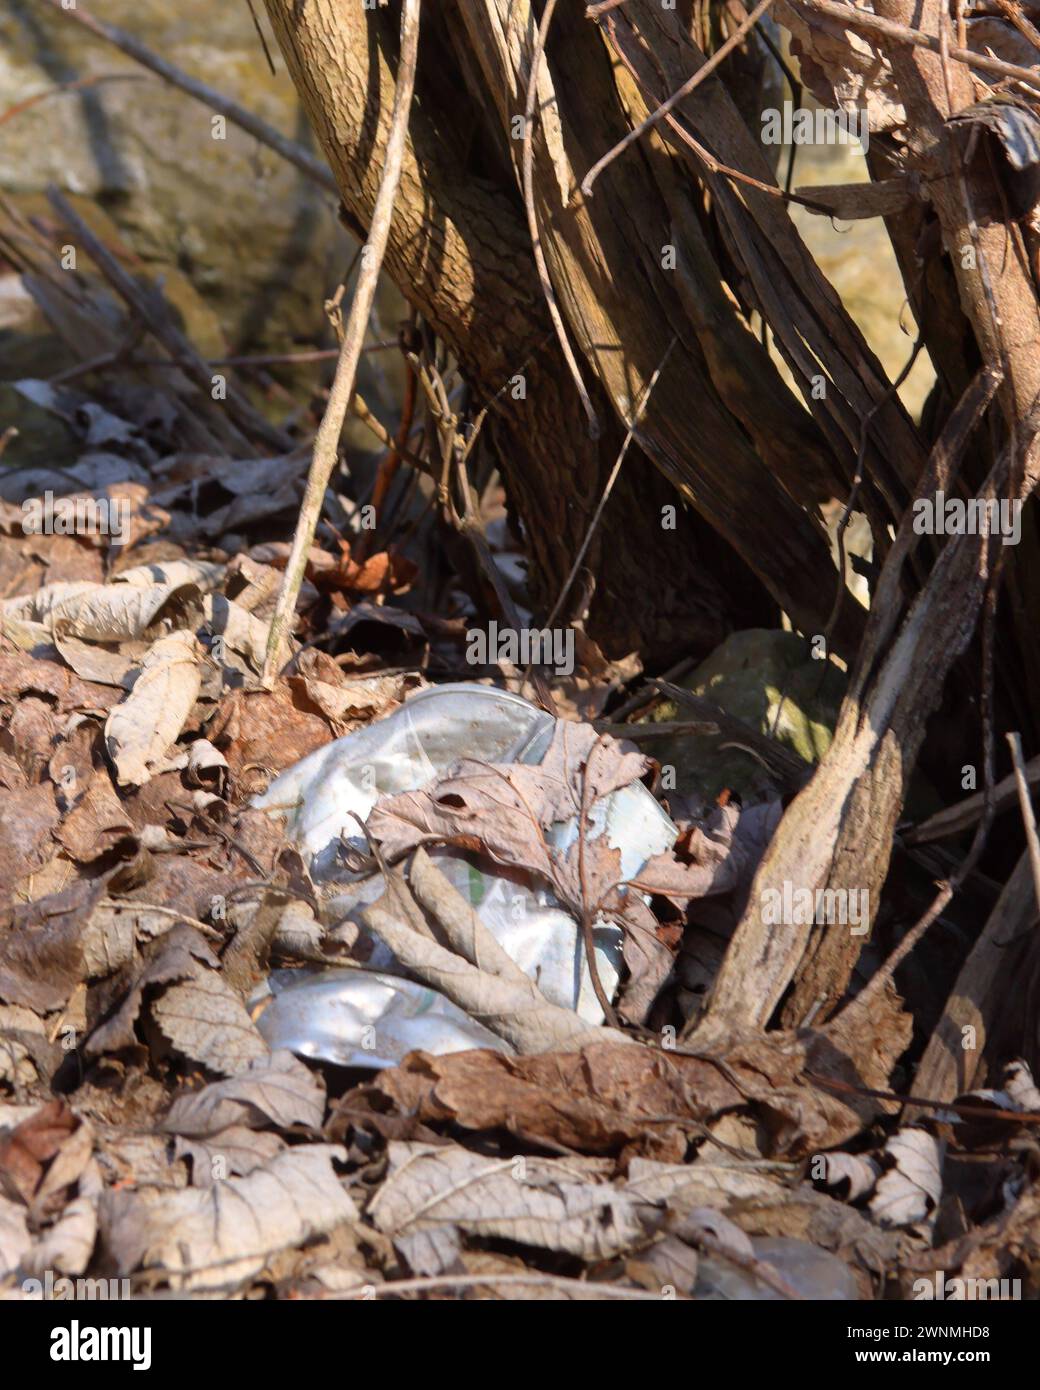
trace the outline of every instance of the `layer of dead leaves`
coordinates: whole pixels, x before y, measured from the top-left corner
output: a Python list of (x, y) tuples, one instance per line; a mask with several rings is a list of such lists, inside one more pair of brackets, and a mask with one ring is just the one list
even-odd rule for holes
[[(890, 991), (868, 1017), (848, 1013), (829, 1029), (729, 1038), (705, 1056), (674, 1046), (674, 1028), (623, 1046), (607, 1028), (573, 1049), (514, 1056), (476, 1050), (439, 1058), (415, 1052), (400, 1066), (359, 1081), (267, 1048), (246, 1002), (272, 962), (338, 958), (320, 917), (319, 894), (275, 822), (247, 805), (273, 774), (340, 734), (395, 707), (417, 678), (374, 671), (355, 677), (319, 653), (303, 652), (293, 674), (268, 693), (255, 680), (274, 583), (261, 560), (238, 561), (170, 559), (127, 567), (105, 580), (53, 581), (7, 601), (1, 666), (5, 719), (0, 768), (9, 796), (0, 845), (10, 896), (0, 923), (0, 1291), (13, 1298), (36, 1276), (127, 1278), (136, 1294), (164, 1288), (200, 1296), (425, 1296), (478, 1297), (710, 1297), (903, 1296), (921, 1258), (1005, 1274), (1032, 1258), (1040, 1228), (1026, 1193), (1014, 1208), (1015, 1243), (1005, 1239), (1009, 1208), (996, 1191), (971, 1192), (949, 1120), (898, 1130), (883, 1092), (909, 1039), (909, 1019)], [(606, 835), (587, 825), (583, 844), (554, 840), (553, 826), (585, 822), (598, 799), (647, 775), (650, 762), (583, 724), (561, 722), (541, 765), (497, 767), (465, 760), (422, 790), (382, 799), (368, 823), (373, 842), (396, 861), (431, 843), (462, 849), (550, 888), (578, 919), (593, 908), (654, 947), (644, 976), (633, 953), (628, 982), (643, 1017), (675, 961), (675, 931), (689, 903), (744, 891), (778, 816), (777, 807), (719, 807), (626, 883)], [(1037, 1103), (1022, 1072), (995, 1108), (1026, 1115)], [(965, 1246), (965, 1201), (989, 1215)], [(1005, 1160), (1001, 1192), (1022, 1183), (1024, 1161)]]
[[(562, 722), (540, 766), (493, 766), (464, 760), (434, 784), (381, 801), (367, 828), (384, 856), (395, 861), (431, 844), (458, 848), (550, 890), (579, 922), (605, 916), (624, 930), (627, 977), (620, 1011), (634, 1025), (624, 1042), (607, 1027), (527, 1056), (476, 1050), (440, 1057), (419, 1053), (374, 1076), (345, 1075), (267, 1047), (248, 1002), (272, 964), (341, 961), (350, 947), (330, 932), (304, 863), (273, 820), (248, 804), (282, 770), (339, 736), (389, 713), (422, 682), (421, 660), (440, 639), (458, 646), (462, 625), (392, 605), (419, 577), (414, 563), (388, 548), (369, 555), (355, 539), (312, 551), (300, 607), (306, 632), (324, 628), (342, 647), (335, 657), (305, 644), (272, 691), (257, 680), (282, 569), (302, 483), (303, 454), (233, 458), (203, 449), (213, 418), (196, 420), (192, 452), (181, 443), (192, 424), (184, 401), (155, 387), (124, 393), (122, 415), (69, 388), (21, 382), (35, 402), (82, 429), (83, 455), (71, 469), (10, 472), (0, 486), (0, 873), (8, 891), (0, 915), (0, 1296), (18, 1299), (35, 1276), (126, 1278), (137, 1295), (160, 1289), (203, 1296), (564, 1298), (906, 1296), (918, 1270), (1031, 1279), (1040, 1262), (1034, 1121), (1040, 1100), (1025, 1068), (964, 1106), (901, 1126), (889, 1092), (911, 1023), (893, 991), (821, 1029), (722, 1038), (704, 1055), (674, 1045), (683, 1018), (667, 988), (682, 943), (708, 960), (705, 903), (731, 922), (779, 816), (779, 804), (717, 807), (627, 881), (606, 834), (585, 824), (597, 800), (648, 775), (649, 761), (578, 722)], [(129, 509), (125, 541), (25, 530), (23, 503), (49, 493), (72, 502), (119, 500)], [(565, 714), (594, 717), (634, 667), (611, 667), (584, 637), (581, 669), (556, 699)], [(824, 71), (829, 56), (816, 33), (802, 37)], [(583, 832), (564, 842), (552, 832), (567, 821)]]

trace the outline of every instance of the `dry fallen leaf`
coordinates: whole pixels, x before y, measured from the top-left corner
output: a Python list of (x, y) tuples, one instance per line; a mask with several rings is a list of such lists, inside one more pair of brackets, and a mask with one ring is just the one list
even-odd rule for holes
[(315, 1144), (286, 1150), (244, 1177), (232, 1177), (208, 1187), (155, 1193), (107, 1190), (101, 1204), (102, 1239), (120, 1275), (128, 1276), (141, 1268), (169, 1283), (174, 1291), (230, 1292), (253, 1280), (271, 1256), (329, 1231), (341, 1223), (357, 1221), (357, 1209), (334, 1172), (332, 1162), (345, 1154), (333, 1145)]
[(186, 773), (187, 779), (191, 785), (211, 791), (219, 797), (223, 795), (226, 789), (228, 770), (227, 762), (223, 754), (206, 739), (195, 739), (190, 746), (187, 757)]
[(49, 1042), (43, 1020), (32, 1010), (15, 1005), (0, 1005), (0, 1081), (10, 1084), (16, 1092), (35, 1081), (37, 1076), (48, 1075), (57, 1065), (54, 1045)]
[(262, 669), (269, 625), (235, 602), (218, 593), (206, 595), (203, 605), (203, 614), (207, 631), (212, 634), (209, 654), (219, 666), (248, 675), (258, 673)]
[[(437, 1057), (417, 1051), (358, 1091), (349, 1092), (334, 1107), (326, 1129), (332, 1139), (342, 1137), (350, 1123), (390, 1129), (397, 1123), (386, 1111), (387, 1100), (414, 1125), (456, 1124), (471, 1130), (504, 1129), (527, 1142), (545, 1141), (587, 1154), (621, 1153), (678, 1161), (685, 1158), (691, 1137), (702, 1135), (704, 1125), (721, 1114), (740, 1109), (754, 1117), (757, 1141), (763, 1154), (799, 1158), (833, 1147), (860, 1133), (871, 1113), (859, 1098), (852, 1104), (824, 1090), (808, 1073), (820, 1073), (825, 1055), (836, 1072), (853, 1065), (827, 1036), (810, 1032), (754, 1034), (720, 1043), (708, 1054), (612, 1042), (610, 1033), (600, 1029), (603, 1038), (578, 1050), (514, 1058), (478, 1050)], [(392, 1137), (408, 1137), (399, 1127)]]
[(872, 1216), (882, 1227), (896, 1227), (913, 1225), (926, 1219), (937, 1206), (942, 1193), (942, 1147), (937, 1139), (923, 1129), (911, 1127), (899, 1131), (887, 1140), (881, 1161), (890, 1165), (885, 1173), (878, 1179), (875, 1192), (869, 1204)]
[(492, 1158), (455, 1146), (390, 1143), (388, 1150), (391, 1171), (370, 1203), (366, 1213), (379, 1229), (399, 1239), (445, 1231), (502, 1239), (547, 1250), (566, 1253), (590, 1262), (611, 1258), (643, 1240), (658, 1218), (656, 1209), (611, 1185), (591, 1179), (587, 1159)]
[[(216, 492), (213, 502), (202, 510), (197, 505), (198, 484), (195, 478), (174, 485), (156, 494), (155, 501), (168, 508), (181, 504), (173, 514), (181, 534), (186, 536), (218, 538), (223, 534), (284, 512), (294, 514), (298, 507), (300, 488), (300, 459), (284, 455), (265, 458), (215, 459), (199, 459), (199, 477)], [(186, 515), (183, 503), (188, 504), (190, 514)]]
[(186, 615), (198, 603), (203, 592), (217, 585), (224, 567), (201, 561), (178, 560), (124, 570), (109, 584), (86, 582), (57, 583), (37, 589), (34, 593), (0, 602), (0, 611), (5, 627), (11, 622), (38, 626), (42, 639), (49, 637), (72, 669), (85, 679), (119, 686), (134, 662), (137, 645), (161, 634), (160, 619)]
[(300, 709), (312, 708), (327, 718), (338, 737), (362, 724), (389, 714), (410, 694), (424, 685), (417, 674), (405, 673), (398, 675), (375, 675), (347, 681), (341, 677), (335, 684), (312, 675), (291, 675), (287, 682)]
[(57, 1220), (36, 1241), (23, 1258), (22, 1265), (27, 1274), (42, 1276), (49, 1270), (68, 1275), (79, 1275), (85, 1272), (93, 1255), (98, 1227), (98, 1206), (103, 1186), (101, 1172), (97, 1161), (92, 1158), (86, 1165), (77, 1183), (77, 1194), (64, 1208)]
[(341, 540), (339, 544), (341, 552), (339, 561), (331, 565), (310, 563), (307, 575), (323, 593), (338, 590), (348, 593), (363, 594), (403, 594), (410, 588), (419, 572), (414, 562), (395, 552), (382, 551), (360, 561), (352, 559), (350, 542)]
[(48, 1205), (61, 1205), (60, 1194), (79, 1179), (91, 1157), (93, 1142), (91, 1127), (75, 1115), (63, 1100), (53, 1100), (40, 1107), (11, 1129), (0, 1131), (0, 1184), (10, 1197), (19, 1198), (36, 1212), (42, 1212)]
[(82, 864), (89, 864), (120, 847), (129, 854), (137, 842), (133, 825), (111, 784), (108, 774), (103, 772), (92, 777), (84, 794), (54, 833), (54, 837), (75, 861)]
[(877, 1181), (879, 1170), (877, 1165), (869, 1156), (839, 1152), (821, 1155), (824, 1172), (819, 1180), (826, 1189), (842, 1200), (854, 1202), (872, 1192)]
[(161, 638), (148, 651), (126, 700), (112, 709), (106, 722), (105, 732), (106, 747), (120, 785), (145, 783), (181, 732), (201, 687), (200, 661), (201, 651), (193, 633), (179, 630)]
[(63, 892), (49, 895), (31, 903), (14, 905), (7, 923), (0, 922), (0, 1000), (46, 1013), (62, 1008), (77, 985), (95, 973), (105, 973), (107, 961), (119, 965), (129, 958), (126, 929), (108, 921), (102, 914), (95, 920), (104, 891), (104, 882), (79, 881)]
[(321, 1080), (289, 1052), (277, 1051), (254, 1061), (238, 1075), (177, 1097), (160, 1127), (165, 1131), (187, 1137), (200, 1138), (215, 1136), (232, 1125), (259, 1128), (270, 1124), (283, 1129), (296, 1125), (320, 1128), (324, 1114), (325, 1094)]
[(698, 1059), (672, 1056), (640, 1046), (618, 1046), (606, 1038), (579, 1051), (510, 1059), (488, 1051), (471, 1051), (440, 1057), (414, 1052), (398, 1067), (381, 1073), (361, 1092), (348, 1092), (334, 1108), (326, 1129), (332, 1139), (343, 1136), (349, 1124), (372, 1121), (377, 1128), (389, 1100), (414, 1121), (429, 1125), (449, 1122), (471, 1130), (504, 1129), (529, 1142), (544, 1142), (588, 1154), (617, 1153), (631, 1144), (633, 1151), (681, 1159), (688, 1147), (686, 1116), (694, 1130), (713, 1113), (741, 1103), (742, 1095), (714, 1066)]
[(636, 781), (650, 766), (647, 759), (587, 726), (559, 720), (554, 727), (552, 741), (541, 763), (496, 765), (463, 759), (451, 774), (420, 790), (381, 798), (368, 817), (367, 828), (388, 856), (396, 857), (425, 842), (438, 841), (478, 851), (500, 865), (535, 872), (551, 886), (558, 899), (580, 920), (586, 912), (609, 917), (626, 929), (625, 957), (631, 977), (622, 997), (621, 1012), (631, 1022), (642, 1023), (672, 965), (673, 957), (658, 932), (658, 924), (639, 892), (624, 890), (620, 851), (611, 847), (606, 834), (574, 840), (564, 851), (553, 845), (552, 828), (578, 820), (607, 795)]
[(32, 1243), (28, 1227), (28, 1214), (24, 1205), (11, 1200), (0, 1193), (0, 1280), (17, 1269)]
[(1022, 1059), (1017, 1059), (1008, 1065), (1005, 1071), (1004, 1085), (1006, 1091), (1015, 1105), (1023, 1111), (1040, 1112), (1040, 1088), (1037, 1087), (1028, 1063)]
[(840, 23), (792, 0), (783, 0), (776, 10), (777, 19), (791, 32), (792, 50), (798, 59), (802, 79), (823, 106), (830, 108), (836, 104), (853, 109), (865, 105), (871, 135), (904, 126), (906, 118), (899, 92), (882, 42), (851, 30), (843, 30)]
[(640, 1287), (658, 1293), (669, 1290), (672, 1294), (692, 1295), (697, 1279), (699, 1267), (699, 1256), (697, 1250), (675, 1236), (668, 1235), (625, 1260), (626, 1276)]
[(231, 1176), (242, 1176), (269, 1162), (288, 1146), (279, 1136), (266, 1131), (257, 1131), (241, 1126), (232, 1126), (209, 1138), (176, 1138), (174, 1147), (177, 1159), (188, 1158), (191, 1162), (193, 1187), (206, 1188)]
[(642, 776), (650, 764), (641, 754), (627, 752), (614, 740), (597, 735), (592, 726), (556, 722), (553, 739), (541, 763), (496, 765), (461, 759), (453, 773), (424, 789), (380, 798), (367, 820), (367, 829), (393, 859), (433, 838), (481, 850), (497, 863), (533, 870), (552, 882), (552, 861), (543, 830), (579, 815), (584, 790), (587, 806)]
[(709, 1207), (723, 1211), (729, 1204), (779, 1199), (786, 1191), (780, 1177), (766, 1167), (747, 1163), (735, 1163), (727, 1156), (725, 1162), (714, 1161), (709, 1145), (706, 1154), (703, 1149), (694, 1161), (674, 1164), (636, 1157), (629, 1162), (627, 1189), (634, 1195), (681, 1213), (696, 1207)]
[(176, 1050), (218, 1074), (233, 1076), (246, 1070), (254, 1060), (267, 1058), (268, 1050), (239, 997), (219, 972), (194, 959), (190, 978), (170, 985), (151, 1005), (151, 1014), (161, 1030)]
[(146, 997), (155, 987), (192, 977), (200, 963), (217, 970), (217, 958), (196, 931), (183, 924), (176, 924), (158, 940), (149, 942), (142, 952), (145, 965), (118, 1009), (99, 1024), (84, 1044), (89, 1056), (98, 1056), (106, 1052), (115, 1052), (138, 1046), (139, 1039), (133, 1030)]
[(57, 712), (62, 714), (87, 712), (105, 714), (118, 697), (118, 693), (108, 686), (86, 682), (75, 677), (59, 663), (32, 657), (25, 652), (0, 652), (0, 689), (9, 700), (33, 692), (45, 695), (52, 701)]
[(644, 891), (666, 897), (682, 907), (691, 899), (727, 893), (748, 884), (781, 818), (782, 808), (780, 801), (758, 803), (743, 810), (732, 802), (713, 809), (701, 824), (686, 828), (674, 848), (650, 860), (632, 882)]
[(5, 884), (13, 886), (40, 869), (46, 861), (51, 843), (51, 833), (60, 818), (53, 787), (46, 784), (28, 785), (25, 776), (13, 761), (0, 754), (0, 796), (3, 806), (3, 814), (0, 818), (0, 873)]
[(273, 776), (331, 740), (328, 721), (323, 717), (296, 707), (286, 686), (279, 685), (272, 691), (232, 691), (223, 700), (209, 731), (209, 738), (226, 756), (233, 780), (251, 793), (265, 788)]

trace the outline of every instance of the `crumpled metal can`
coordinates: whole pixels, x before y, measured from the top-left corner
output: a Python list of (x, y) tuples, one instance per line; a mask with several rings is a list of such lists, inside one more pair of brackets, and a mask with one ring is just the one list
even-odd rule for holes
[(512, 1048), (438, 992), (407, 978), (352, 968), (332, 968), (315, 970), (273, 970), (264, 990), (253, 999), (254, 1016), (259, 1008), (258, 1027), (270, 1046), (347, 1067), (375, 1069), (396, 1065), (411, 1051), (419, 1049), (440, 1055), (475, 1048), (493, 1049), (511, 1055)]
[[(414, 695), (395, 712), (318, 750), (281, 774), (253, 804), (284, 816), (287, 835), (307, 858), (312, 875), (330, 889), (326, 916), (350, 920), (384, 889), (378, 875), (361, 880), (342, 869), (342, 847), (367, 848), (360, 826), (381, 796), (417, 789), (448, 772), (462, 757), (497, 763), (540, 763), (551, 741), (555, 719), (517, 695), (486, 686), (460, 683), (429, 688)], [(258, 1026), (269, 1045), (352, 1066), (389, 1066), (414, 1047), (438, 1054), (467, 1045), (509, 1048), (436, 992), (402, 977), (389, 949), (374, 939), (367, 970), (283, 971), (274, 973)], [(572, 1009), (592, 1025), (603, 1022), (603, 1013), (592, 986), (579, 924), (547, 888), (525, 883), (452, 849), (433, 850), (438, 867), (471, 904), (481, 920), (551, 1002)], [(647, 861), (673, 844), (678, 829), (645, 787), (633, 783), (590, 806), (587, 821), (590, 838), (603, 833), (619, 852), (623, 877), (635, 877)], [(609, 994), (617, 988), (622, 960), (622, 933), (602, 919), (593, 926), (598, 974)], [(577, 821), (554, 825), (546, 838), (563, 851), (578, 837)], [(380, 1040), (376, 1047), (363, 1047), (362, 1031), (374, 1028)], [(430, 999), (419, 1008), (417, 989)]]

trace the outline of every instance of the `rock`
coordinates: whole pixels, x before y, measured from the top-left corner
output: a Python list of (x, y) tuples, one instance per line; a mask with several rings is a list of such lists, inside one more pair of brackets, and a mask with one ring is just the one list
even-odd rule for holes
[[(215, 139), (207, 109), (36, 0), (12, 0), (0, 13), (0, 112), (44, 91), (54, 93), (6, 121), (0, 153), (0, 192), (19, 198), (41, 193), (49, 183), (96, 200), (149, 271), (167, 274), (167, 291), (174, 299), (173, 275), (190, 284), (221, 327), (227, 348), (234, 352), (290, 349), (297, 338), (312, 341), (324, 332), (323, 302), (349, 264), (352, 242), (336, 218), (336, 197), (230, 123), (224, 139)], [(246, 4), (213, 5), (209, 0), (108, 0), (102, 18), (133, 33), (153, 51), (242, 103), (298, 142), (314, 148), (292, 84), (275, 45), (277, 76), (270, 74)], [(113, 78), (71, 91), (58, 90), (74, 80), (103, 76)]]
[[(775, 734), (777, 740), (809, 762), (817, 763), (829, 745), (845, 686), (845, 676), (832, 663), (813, 659), (805, 638), (783, 630), (751, 629), (732, 634), (681, 684), (691, 692), (707, 698), (761, 734), (770, 735), (782, 695), (783, 707)], [(708, 805), (726, 788), (739, 794), (745, 805), (776, 795), (777, 786), (763, 765), (750, 753), (722, 744), (732, 741), (722, 736), (686, 735), (655, 740), (653, 751), (660, 764), (675, 768), (675, 791)], [(681, 720), (692, 716), (668, 700), (657, 707), (651, 717), (655, 722)]]
[[(813, 1301), (856, 1301), (859, 1297), (857, 1282), (850, 1268), (838, 1257), (818, 1247), (796, 1239), (778, 1237), (752, 1239), (754, 1258), (771, 1266), (797, 1296)], [(775, 1288), (719, 1255), (701, 1255), (694, 1297), (703, 1301), (739, 1300), (744, 1301), (783, 1301), (784, 1296)]]
[(81, 451), (80, 436), (57, 416), (26, 399), (9, 382), (0, 382), (0, 420), (4, 429), (13, 428), (19, 432), (10, 441), (4, 452), (0, 470), (21, 466), (63, 466), (75, 461)]

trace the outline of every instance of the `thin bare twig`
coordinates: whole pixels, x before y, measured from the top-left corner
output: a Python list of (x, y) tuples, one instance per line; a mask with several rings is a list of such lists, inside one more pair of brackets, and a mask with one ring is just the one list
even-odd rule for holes
[(525, 108), (522, 165), (523, 194), (533, 252), (544, 298), (563, 354), (586, 413), (590, 438), (597, 439), (600, 432), (599, 421), (587, 391), (558, 307), (541, 243), (534, 201), (533, 170), (533, 126), (537, 97), (538, 77), (548, 29), (551, 23), (557, 0), (547, 0), (532, 52)]
[[(208, 402), (212, 388), (212, 373), (191, 342), (173, 320), (165, 300), (155, 289), (147, 290), (132, 277), (54, 185), (47, 188), (47, 197), (61, 218), (74, 233), (80, 245), (109, 284), (160, 344), (178, 363)], [(215, 429), (221, 429), (226, 444), (247, 458), (252, 451), (251, 439), (275, 451), (289, 451), (294, 441), (264, 418), (247, 400), (237, 398), (232, 392), (226, 402), (227, 421), (223, 420), (223, 412), (212, 412), (209, 418)]]
[[(984, 810), (985, 798), (983, 791), (976, 793), (931, 815), (927, 819), (904, 830), (897, 827), (906, 846), (921, 845), (951, 837), (968, 828), (976, 822)], [(1016, 777), (1013, 772), (1000, 781), (993, 789), (993, 803), (996, 813), (1006, 810), (1017, 797)], [(1040, 786), (1040, 757), (1035, 757), (1025, 764), (1023, 771), (1028, 786)]]
[(153, 913), (171, 918), (184, 923), (219, 942), (224, 941), (224, 935), (212, 926), (188, 914), (165, 906), (128, 898), (124, 899), (107, 898), (102, 901), (102, 906), (128, 912)]
[(636, 127), (630, 131), (592, 167), (581, 184), (581, 191), (587, 197), (592, 197), (592, 186), (604, 169), (626, 149), (662, 120), (716, 69), (742, 40), (772, 4), (773, 0), (761, 0), (734, 32), (690, 78)]
[[(810, 197), (780, 188), (776, 183), (767, 183), (721, 162), (686, 129), (682, 123), (668, 111), (663, 118), (677, 137), (689, 147), (711, 173), (720, 174), (728, 180), (753, 188), (771, 197), (805, 207), (818, 214), (832, 216), (833, 212), (829, 206)], [(617, 37), (617, 32), (612, 19), (608, 18), (605, 25), (609, 43), (645, 96), (650, 96), (632, 61), (625, 52)]]
[(287, 565), (268, 636), (262, 681), (270, 689), (282, 664), (283, 654), (306, 564), (306, 558), (316, 530), (328, 483), (337, 461), (341, 431), (354, 394), (356, 374), (389, 235), (391, 219), (402, 167), (417, 62), (420, 0), (405, 0), (402, 12), (396, 89), (383, 169), (366, 247), (369, 254), (363, 257), (335, 375), (325, 412), (315, 439), (313, 459)]
[(351, 413), (388, 449), (395, 449), (405, 461), (421, 472), (429, 472), (429, 467), (427, 462), (411, 450), (397, 444), (385, 426), (378, 419), (359, 392), (355, 391), (351, 404)]
[(591, 983), (608, 1025), (616, 1030), (620, 1028), (619, 1020), (600, 978), (595, 951), (595, 942), (593, 929), (595, 909), (590, 907), (586, 863), (586, 853), (588, 822), (588, 796), (590, 772), (593, 758), (606, 737), (601, 733), (589, 754), (583, 770), (578, 827), (578, 862), (581, 899), (580, 910), (580, 924)]
[(1020, 4), (1015, 0), (995, 0), (996, 6), (1001, 12), (1038, 51), (1040, 51), (1040, 32), (1025, 15)]
[[(661, 693), (644, 678), (632, 694), (627, 697), (621, 705), (611, 711), (610, 717), (617, 722), (624, 722), (631, 713), (651, 704), (657, 705), (661, 698)], [(698, 663), (695, 657), (685, 656), (661, 675), (659, 679), (667, 681), (677, 681)]]
[[(297, 352), (244, 355), (205, 359), (209, 367), (227, 367), (260, 368), (279, 365), (300, 365), (338, 360), (340, 348), (302, 350)], [(133, 358), (130, 366), (169, 367), (179, 365), (167, 359), (149, 358)], [(364, 346), (362, 354), (376, 353), (393, 349), (398, 346), (396, 341), (381, 341)]]
[(606, 483), (581, 545), (553, 608), (546, 621), (546, 627), (551, 628), (562, 608), (579, 570), (613, 489), (631, 442), (635, 435), (653, 390), (677, 341), (674, 335), (660, 362), (642, 391), (615, 462)]
[(253, 0), (246, 0), (247, 5), (270, 72), (273, 77), (277, 75), (275, 64), (253, 4)]
[[(355, 548), (354, 556), (359, 562), (366, 558), (382, 525), (384, 507), (389, 493), (402, 461), (402, 450), (406, 450), (411, 437), (417, 397), (415, 370), (405, 360), (407, 367), (403, 407), (393, 447), (389, 449), (379, 463), (370, 503), (373, 509), (374, 529), (363, 531)], [(402, 352), (407, 348), (404, 333), (415, 334), (418, 315), (413, 309), (409, 325), (402, 333)]]
[(710, 721), (661, 721), (656, 723), (640, 724), (595, 720), (592, 724), (597, 731), (618, 739), (628, 739), (634, 742), (649, 740), (659, 736), (694, 735), (717, 736), (720, 732), (718, 724)]
[[(596, 1298), (661, 1302), (661, 1293), (604, 1282), (593, 1282), (543, 1273), (507, 1274), (484, 1273), (480, 1274), (417, 1277), (378, 1284), (368, 1283), (349, 1290), (328, 1295), (332, 1299), (352, 1299), (400, 1295), (407, 1293), (485, 1286), (529, 1287), (575, 1294), (582, 1292)], [(686, 1295), (676, 1294), (677, 1300), (684, 1301)]]
[(1014, 768), (1014, 773), (1021, 813), (1027, 841), (1034, 886), (1038, 907), (1040, 907), (1040, 842), (1025, 772), (1020, 736), (1018, 732), (1009, 732), (1006, 736), (1011, 752)]
[(893, 1092), (864, 1086), (806, 1070), (803, 1074), (804, 1078), (811, 1083), (839, 1094), (854, 1095), (878, 1099), (894, 1105), (908, 1105), (953, 1113), (969, 1119), (1006, 1122), (1015, 1125), (1033, 1124), (1040, 1123), (1040, 1112), (1005, 1109), (989, 1104), (976, 1105), (955, 1100), (938, 1100), (916, 1094), (899, 1095)]
[[(523, 628), (523, 620), (500, 570), (494, 561), (469, 483), (466, 460), (469, 449), (456, 447), (459, 439), (456, 416), (450, 410), (446, 398), (440, 410), (443, 423), (445, 473), (441, 487), (441, 508), (444, 518), (471, 547), (481, 572), (495, 596), (501, 613), (507, 625), (515, 631)], [(528, 666), (524, 673), (520, 688), (521, 694), (530, 678), (538, 701), (548, 713), (555, 715), (556, 708), (548, 682), (544, 675)], [(453, 469), (457, 484), (457, 489), (463, 509), (461, 514), (451, 500), (450, 483)], [(430, 365), (435, 381), (429, 383), (430, 389), (444, 396), (444, 386), (439, 373)], [(420, 372), (419, 381), (427, 374), (424, 367)]]
[(40, 103), (54, 96), (72, 94), (100, 84), (117, 81), (149, 81), (143, 74), (129, 73), (110, 73), (90, 76), (63, 83), (34, 94), (14, 104), (0, 114), (0, 126)]
[[(794, 0), (795, 4), (837, 20), (849, 29), (876, 34), (936, 53), (941, 53), (940, 40), (936, 37), (911, 28), (838, 0)], [(1026, 83), (1035, 91), (1040, 91), (1040, 72), (968, 50), (960, 46), (947, 49), (949, 58), (980, 71)]]
[[(545, 624), (546, 629), (551, 629), (559, 614), (575, 580), (620, 472), (624, 459), (644, 413), (650, 396), (677, 341), (674, 335), (660, 363), (642, 390), (622, 444), (576, 557)], [(525, 670), (520, 689), (525, 689), (531, 671), (530, 664)]]

